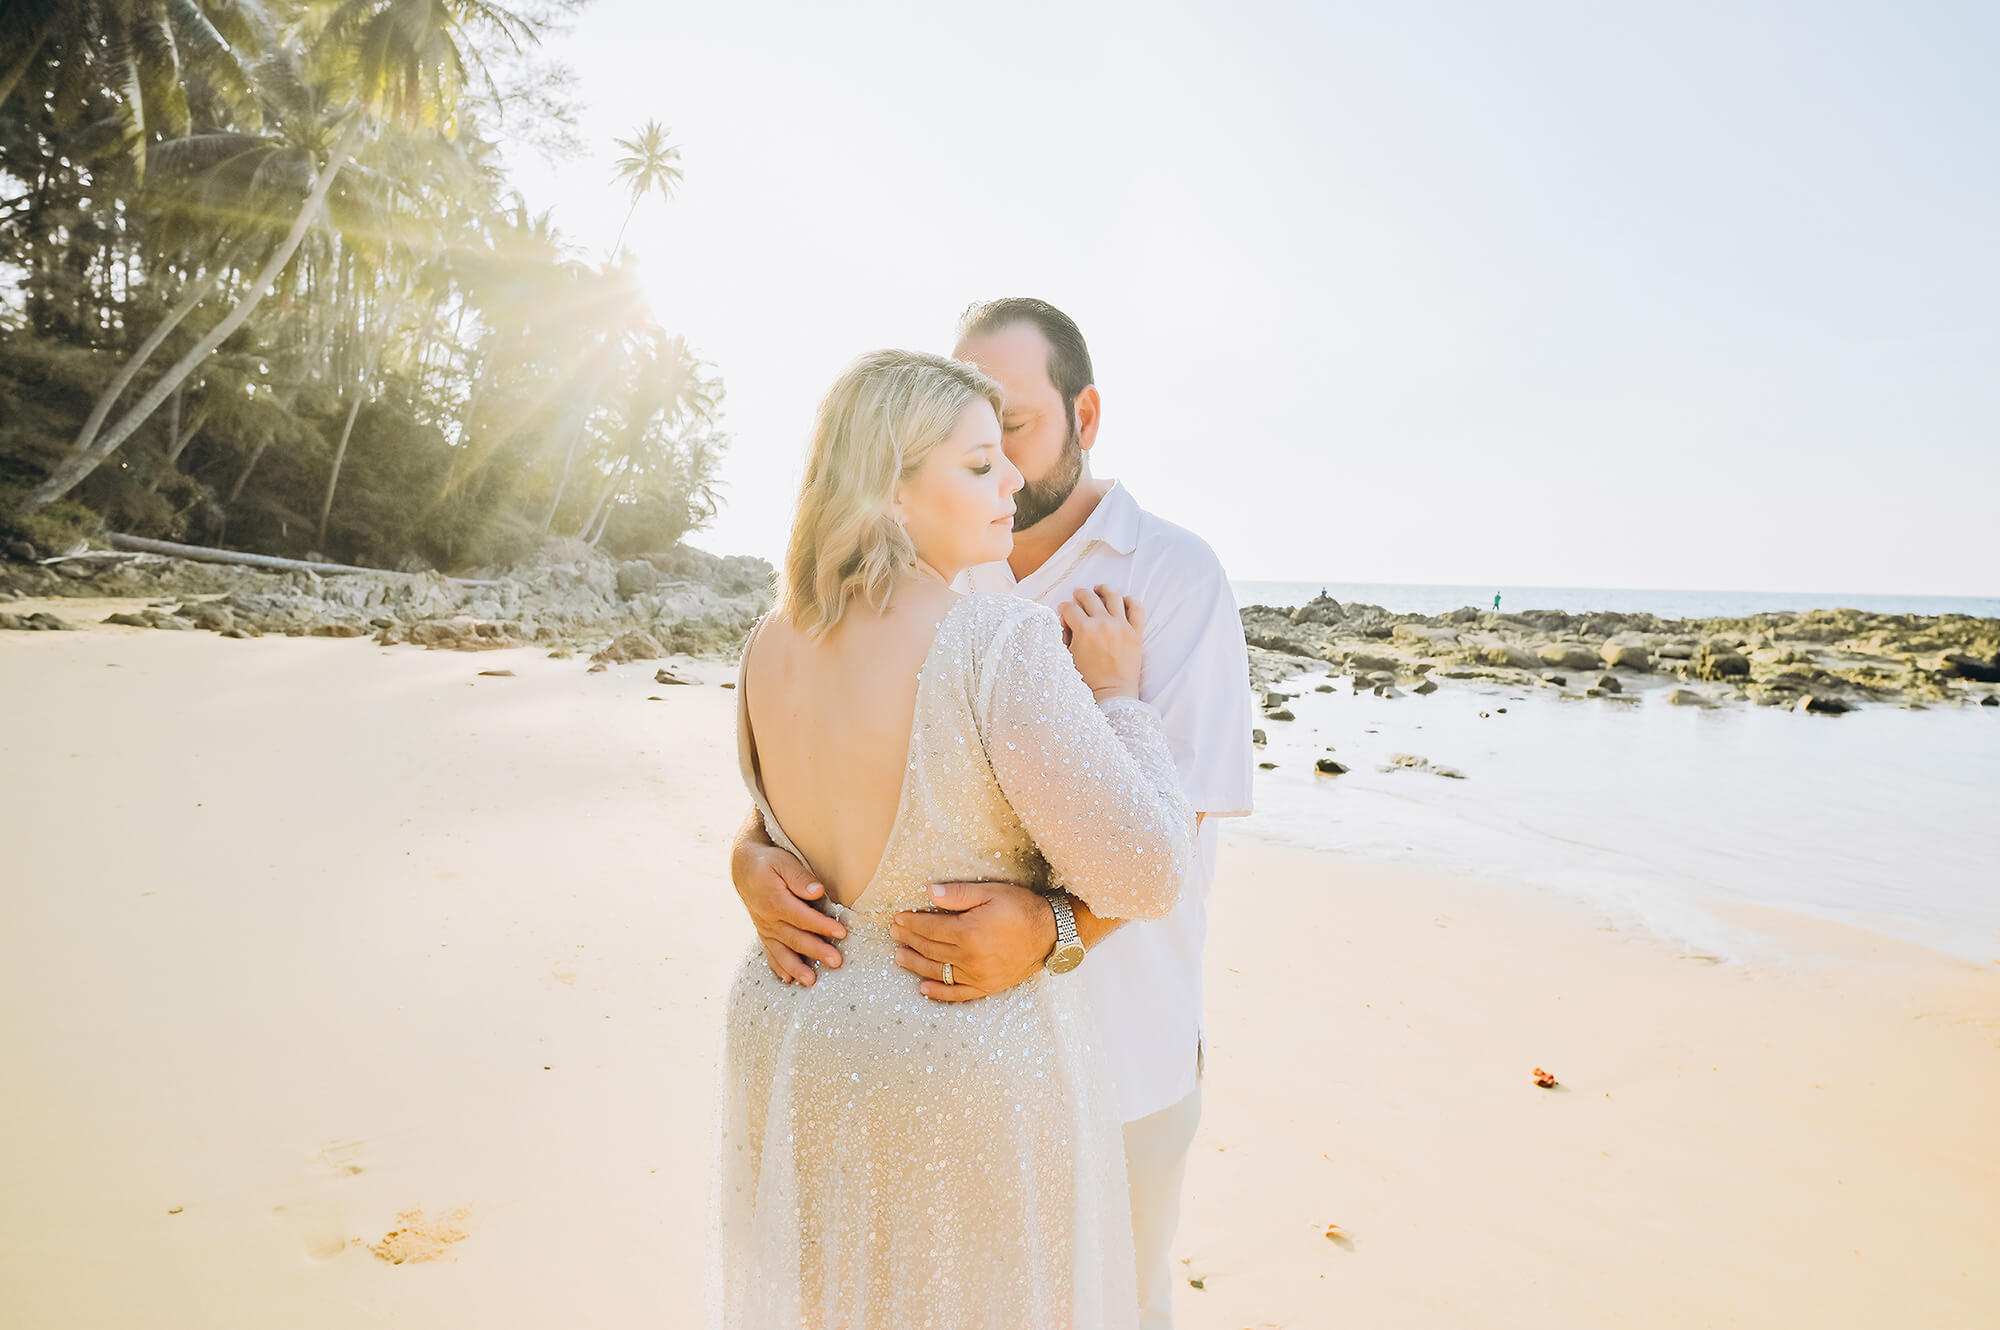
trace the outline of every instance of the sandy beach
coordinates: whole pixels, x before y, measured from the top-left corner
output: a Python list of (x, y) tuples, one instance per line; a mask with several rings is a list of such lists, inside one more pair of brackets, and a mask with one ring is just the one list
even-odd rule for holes
[[(681, 1327), (701, 1324), (713, 1072), (724, 987), (750, 937), (726, 878), (726, 843), (742, 812), (727, 665), (684, 658), (587, 669), (534, 647), (466, 653), (334, 638), (230, 638), (95, 624), (120, 603), (66, 601), (82, 632), (0, 633), (0, 1056), (8, 1104), (0, 1164), (0, 1327)], [(2000, 970), (1836, 924), (1743, 907), (1727, 920), (1782, 943), (1783, 961), (1726, 965), (1543, 893), (1267, 843), (1255, 818), (1230, 826), (1211, 914), (1206, 1104), (1179, 1244), (1185, 1327), (1993, 1326), (2000, 1315)], [(693, 686), (655, 683), (662, 662)]]

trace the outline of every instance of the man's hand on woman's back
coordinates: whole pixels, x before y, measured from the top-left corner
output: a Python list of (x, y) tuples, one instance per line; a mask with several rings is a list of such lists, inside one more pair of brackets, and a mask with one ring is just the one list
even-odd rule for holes
[(824, 889), (795, 856), (771, 843), (760, 815), (754, 808), (731, 848), (731, 878), (762, 942), (769, 967), (778, 978), (810, 987), (816, 977), (812, 961), (838, 968), (842, 957), (834, 942), (845, 937), (845, 926), (810, 903), (824, 897)]

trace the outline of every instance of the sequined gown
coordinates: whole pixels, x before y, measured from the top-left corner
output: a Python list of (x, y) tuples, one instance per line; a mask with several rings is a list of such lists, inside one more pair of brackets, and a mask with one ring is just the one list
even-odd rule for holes
[[(974, 592), (948, 611), (921, 668), (903, 788), (879, 868), (849, 907), (829, 907), (848, 929), (840, 968), (822, 968), (810, 988), (779, 982), (752, 941), (728, 997), (721, 1085), (710, 1322), (727, 1330), (916, 1330), (1115, 1330), (1136, 1325), (1137, 1301), (1121, 1128), (1078, 983), (1046, 973), (1009, 992), (955, 1005), (922, 998), (916, 977), (896, 966), (887, 927), (897, 911), (926, 908), (928, 884), (941, 881), (1059, 882), (1103, 915), (1152, 919), (1172, 908), (1191, 859), (1195, 824), (1154, 710), (1130, 698), (1096, 703), (1063, 645), (1058, 618), (1045, 607), (1009, 596)], [(739, 675), (739, 749), (745, 780), (775, 843), (794, 852), (762, 789)]]

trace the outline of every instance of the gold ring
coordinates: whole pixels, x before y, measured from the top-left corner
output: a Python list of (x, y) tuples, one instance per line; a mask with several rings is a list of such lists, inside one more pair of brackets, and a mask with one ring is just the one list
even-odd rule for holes
[(943, 964), (942, 971), (942, 982), (948, 986), (955, 984), (953, 965), (948, 962)]

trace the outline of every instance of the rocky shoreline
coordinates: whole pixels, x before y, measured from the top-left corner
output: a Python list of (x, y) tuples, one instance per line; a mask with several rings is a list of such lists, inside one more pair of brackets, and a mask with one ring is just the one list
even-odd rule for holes
[[(1322, 597), (1296, 608), (1253, 605), (1242, 609), (1252, 683), (1262, 694), (1266, 719), (1287, 721), (1291, 682), (1312, 669), (1385, 697), (1428, 694), (1455, 682), (1542, 689), (1581, 699), (1631, 703), (1651, 690), (1669, 704), (1705, 707), (1744, 702), (1833, 715), (1862, 706), (2000, 706), (2000, 620), (1957, 615), (1886, 615), (1847, 609), (1768, 613), (1733, 619), (1664, 620), (1645, 613), (1460, 610), (1428, 617)], [(555, 658), (587, 655), (592, 667), (679, 654), (729, 656), (772, 602), (773, 568), (758, 557), (714, 555), (689, 546), (616, 562), (586, 547), (555, 547), (529, 562), (454, 578), (435, 572), (275, 570), (144, 553), (94, 550), (55, 561), (0, 563), (0, 629), (63, 629), (75, 626), (51, 610), (10, 611), (8, 601), (137, 598), (148, 604), (106, 616), (101, 621), (170, 630), (208, 630), (236, 638), (268, 634), (352, 637), (465, 651), (544, 645)]]
[(1432, 692), (1452, 680), (1541, 689), (1576, 697), (1628, 703), (1657, 690), (1669, 704), (1705, 707), (1742, 702), (1833, 715), (1871, 704), (1905, 707), (2000, 706), (2000, 620), (1958, 615), (1886, 615), (1846, 609), (1772, 613), (1726, 619), (1667, 620), (1648, 614), (1485, 611), (1470, 607), (1431, 617), (1319, 597), (1298, 608), (1252, 605), (1242, 610), (1253, 683), (1263, 691), (1266, 718), (1286, 720), (1284, 684), (1309, 670), (1334, 667), (1355, 689), (1389, 697)]
[(766, 561), (748, 556), (718, 556), (687, 546), (618, 563), (581, 546), (553, 551), (513, 567), (475, 570), (469, 578), (370, 569), (328, 575), (308, 570), (276, 571), (157, 555), (99, 551), (48, 563), (0, 564), (0, 629), (63, 629), (75, 626), (49, 610), (12, 612), (6, 602), (33, 599), (145, 598), (146, 607), (108, 615), (99, 621), (170, 630), (207, 630), (237, 638), (279, 633), (295, 636), (355, 637), (465, 651), (546, 645), (554, 658), (588, 655), (593, 666), (678, 655), (731, 653), (772, 602), (772, 568)]

